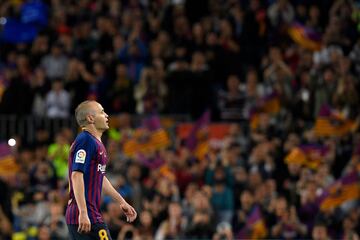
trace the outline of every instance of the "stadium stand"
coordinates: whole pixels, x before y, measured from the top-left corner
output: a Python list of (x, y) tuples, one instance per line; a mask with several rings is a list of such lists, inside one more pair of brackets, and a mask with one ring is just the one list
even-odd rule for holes
[(64, 214), (68, 198), (67, 158), (70, 146), (78, 129), (73, 116), (74, 109), (82, 100), (91, 99), (100, 102), (111, 116), (110, 128), (104, 139), (110, 160), (107, 170), (107, 175), (118, 191), (138, 210), (139, 216), (134, 224), (127, 224), (119, 207), (107, 197), (103, 198), (102, 211), (113, 239), (359, 239), (360, 193), (359, 185), (360, 157), (359, 111), (360, 107), (360, 3), (355, 0), (240, 0), (1, 0), (0, 8), (0, 239), (26, 240), (69, 239)]

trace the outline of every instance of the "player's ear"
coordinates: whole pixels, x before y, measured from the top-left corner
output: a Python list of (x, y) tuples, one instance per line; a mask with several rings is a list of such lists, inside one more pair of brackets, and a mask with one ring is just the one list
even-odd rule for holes
[(87, 115), (86, 119), (87, 118), (88, 123), (93, 124), (94, 122), (94, 116), (92, 115)]

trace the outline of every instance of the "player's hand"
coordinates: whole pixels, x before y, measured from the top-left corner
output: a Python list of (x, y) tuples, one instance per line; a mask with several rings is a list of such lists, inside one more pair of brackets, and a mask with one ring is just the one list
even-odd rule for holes
[(86, 233), (90, 232), (91, 228), (91, 224), (87, 213), (81, 213), (80, 211), (79, 216), (79, 223), (78, 232), (81, 233)]
[(123, 202), (125, 203), (120, 204), (120, 206), (125, 215), (127, 219), (127, 222), (132, 222), (136, 219), (137, 215), (137, 213), (133, 207), (128, 204), (129, 203)]

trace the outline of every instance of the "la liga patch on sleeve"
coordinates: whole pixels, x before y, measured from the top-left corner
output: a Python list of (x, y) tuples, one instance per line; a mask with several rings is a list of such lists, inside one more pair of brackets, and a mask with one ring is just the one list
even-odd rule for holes
[(82, 149), (81, 149), (76, 152), (75, 163), (83, 163), (81, 164), (85, 163), (86, 153), (86, 151)]

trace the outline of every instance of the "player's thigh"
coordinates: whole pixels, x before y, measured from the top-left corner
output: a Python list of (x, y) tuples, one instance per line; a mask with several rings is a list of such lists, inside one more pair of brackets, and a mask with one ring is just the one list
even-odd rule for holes
[(77, 231), (79, 225), (73, 224), (68, 224), (69, 234), (71, 240), (92, 240), (97, 238), (92, 237), (90, 233), (84, 234), (82, 234)]
[(95, 239), (104, 240), (112, 240), (109, 230), (106, 224), (104, 223), (98, 223), (96, 224), (92, 224), (91, 234)]

